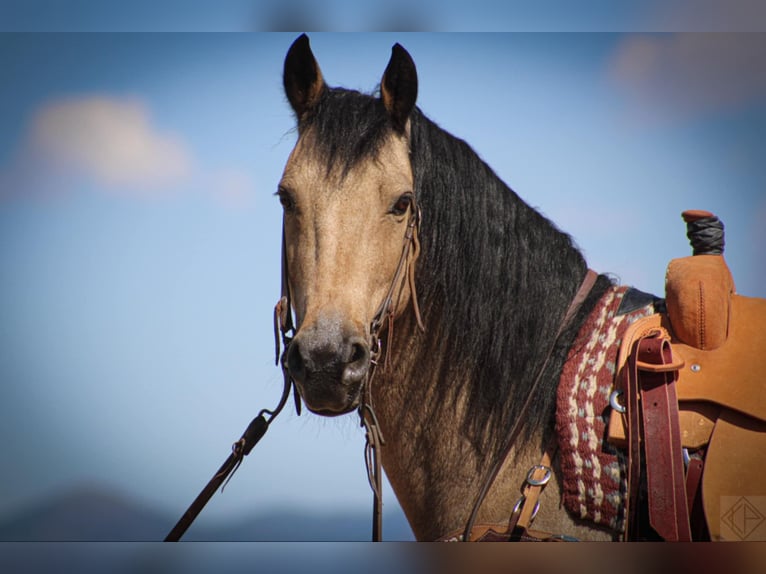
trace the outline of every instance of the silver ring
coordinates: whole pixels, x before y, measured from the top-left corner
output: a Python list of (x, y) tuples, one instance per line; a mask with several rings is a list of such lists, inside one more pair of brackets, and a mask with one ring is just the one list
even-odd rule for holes
[[(534, 486), (542, 486), (548, 483), (551, 477), (551, 468), (547, 466), (538, 464), (532, 467), (527, 474), (526, 481), (529, 485)], [(533, 476), (536, 470), (541, 470), (546, 471), (542, 478), (536, 480)]]
[(621, 397), (624, 393), (620, 390), (614, 390), (610, 395), (610, 406), (617, 412), (621, 414), (626, 412), (626, 408), (618, 402), (618, 397)]
[(520, 512), (521, 509), (526, 499), (526, 495), (522, 495), (517, 501), (514, 506), (511, 513), (512, 516)]
[[(511, 517), (519, 513), (520, 513), (526, 500), (526, 496), (522, 495), (515, 504), (511, 513)], [(537, 500), (534, 508), (532, 512), (529, 521), (530, 526), (532, 522), (536, 517), (540, 508), (540, 500)]]
[(531, 526), (532, 523), (535, 519), (539, 511), (540, 507), (540, 503), (539, 499), (536, 503), (532, 513), (530, 517), (530, 520), (529, 525)]

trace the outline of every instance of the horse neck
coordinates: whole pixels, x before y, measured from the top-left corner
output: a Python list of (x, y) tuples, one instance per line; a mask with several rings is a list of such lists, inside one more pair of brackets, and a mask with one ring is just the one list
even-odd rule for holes
[[(555, 342), (559, 324), (586, 270), (586, 263), (569, 238), (524, 202), (486, 167), (467, 146), (429, 123), (425, 128), (440, 131), (433, 147), (450, 159), (419, 157), (420, 164), (434, 163), (433, 173), (420, 176), (425, 185), (418, 190), (425, 220), (416, 278), (426, 333), (418, 332), (412, 312), (407, 312), (396, 320), (390, 370), (379, 375), (373, 386), (373, 396), (386, 443), (382, 450), (383, 466), (418, 539), (435, 538), (464, 525), (485, 473), (502, 450), (511, 425), (522, 416), (529, 419), (522, 445), (515, 449), (518, 460), (537, 457), (552, 411), (553, 397), (570, 342), (607, 280), (602, 280), (567, 331)], [(506, 514), (519, 490), (513, 478), (491, 493)], [(529, 413), (518, 412), (538, 373), (541, 377), (540, 394)], [(551, 363), (540, 373), (545, 355), (552, 350)]]
[(438, 383), (461, 386), (463, 374), (449, 373), (445, 364), (425, 358), (426, 352), (423, 337), (439, 336), (437, 325), (427, 330), (427, 334), (414, 334), (417, 327), (409, 316), (397, 319), (393, 347), (389, 349), (391, 366), (383, 372), (377, 373), (373, 388), (373, 401), (386, 444), (381, 449), (382, 461), (386, 474), (418, 540), (434, 540), (467, 516), (460, 508), (459, 501), (471, 492), (469, 485), (475, 480), (478, 461), (476, 454), (465, 442), (459, 431), (459, 396), (454, 397), (455, 402), (451, 405), (435, 390)]
[[(426, 333), (419, 332), (413, 312), (408, 311), (396, 321), (387, 369), (376, 374), (373, 386), (373, 401), (386, 443), (381, 453), (387, 476), (418, 539), (431, 540), (463, 527), (488, 469), (494, 461), (494, 452), (477, 448), (477, 439), (466, 422), (472, 414), (468, 405), (472, 391), (479, 382), (478, 378), (492, 375), (465, 367), (465, 362), (447, 352), (449, 332), (435, 302), (422, 301), (423, 311), (426, 322)], [(544, 427), (540, 427), (525, 435), (523, 445), (516, 445), (506, 467), (484, 506), (488, 510), (480, 515), (480, 521), (492, 522), (504, 519), (518, 494), (518, 488), (528, 468), (539, 461), (539, 447), (543, 442)], [(513, 378), (510, 373), (496, 373), (496, 379)], [(523, 388), (518, 397), (512, 400), (524, 402)], [(520, 463), (513, 468), (507, 468), (511, 461)], [(554, 369), (557, 381), (560, 365)], [(465, 351), (475, 353), (476, 348)]]

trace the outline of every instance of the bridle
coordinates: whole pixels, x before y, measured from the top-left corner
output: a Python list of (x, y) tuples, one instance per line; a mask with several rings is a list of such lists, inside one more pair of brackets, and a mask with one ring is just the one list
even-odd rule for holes
[[(391, 284), (370, 325), (370, 344), (371, 356), (369, 370), (361, 391), (362, 397), (358, 410), (361, 424), (366, 430), (365, 458), (368, 477), (374, 496), (373, 527), (373, 541), (382, 540), (382, 469), (377, 449), (385, 444), (372, 403), (370, 388), (375, 373), (385, 352), (383, 370), (389, 365), (395, 311), (399, 306), (405, 279), (408, 283), (417, 324), (424, 331), (417, 298), (414, 276), (414, 267), (420, 252), (418, 231), (421, 220), (421, 212), (413, 195), (409, 208), (410, 213), (403, 240), (402, 251)], [(281, 367), (284, 383), (282, 395), (275, 409), (262, 409), (250, 423), (241, 437), (232, 446), (232, 452), (165, 538), (164, 541), (178, 541), (186, 531), (218, 488), (223, 489), (255, 445), (265, 434), (274, 418), (283, 410), (292, 388), (297, 415), (301, 415), (301, 400), (294, 381), (290, 375), (287, 366), (287, 354), (296, 331), (293, 319), (285, 232), (283, 221), (281, 251), (282, 255), (281, 296), (274, 309), (275, 363)], [(385, 351), (381, 342), (380, 335), (384, 325), (388, 330)]]
[[(361, 426), (366, 427), (365, 460), (368, 479), (373, 495), (373, 512), (372, 541), (382, 541), (382, 468), (378, 449), (386, 444), (373, 406), (371, 388), (377, 368), (381, 367), (384, 371), (389, 368), (394, 328), (395, 313), (398, 308), (405, 281), (407, 281), (416, 321), (421, 333), (425, 331), (419, 307), (414, 275), (415, 265), (420, 253), (420, 245), (418, 234), (422, 220), (422, 212), (413, 195), (399, 262), (386, 295), (377, 310), (370, 325), (370, 343), (371, 355), (369, 371), (362, 390), (362, 398), (358, 411)], [(591, 291), (598, 277), (597, 273), (589, 268), (580, 286), (565, 312), (549, 350), (533, 382), (532, 387), (521, 410), (522, 414), (513, 426), (501, 455), (490, 468), (483, 482), (465, 527), (462, 540), (468, 541), (477, 516), (482, 504), (516, 442), (523, 425), (524, 416), (536, 395), (536, 391), (560, 338)], [(286, 356), (291, 339), (287, 331), (294, 331), (291, 314), (288, 269), (283, 228), (282, 296), (275, 311), (275, 340), (279, 357), (279, 339), (276, 333), (277, 323), (282, 333), (282, 339), (285, 347), (281, 362), (287, 390), (292, 381), (286, 366)], [(386, 344), (384, 349), (379, 335), (386, 326)], [(295, 389), (296, 407), (300, 413), (300, 399)]]
[[(421, 332), (425, 331), (418, 303), (414, 275), (415, 264), (420, 254), (420, 246), (418, 235), (422, 213), (413, 195), (409, 207), (409, 215), (403, 240), (401, 254), (390, 285), (371, 322), (369, 338), (370, 352), (370, 363), (366, 379), (361, 390), (361, 399), (358, 411), (361, 426), (365, 427), (365, 461), (369, 484), (373, 493), (373, 518), (372, 541), (382, 541), (382, 467), (378, 450), (385, 442), (372, 402), (371, 386), (378, 368), (389, 369), (396, 310), (400, 307), (402, 293), (407, 282), (417, 324)], [(286, 241), (283, 225), (282, 244), (282, 295), (275, 309), (275, 341), (277, 362), (281, 364), (286, 391), (293, 386), (296, 410), (300, 415), (300, 398), (286, 364), (286, 359), (290, 344), (295, 334), (295, 329), (292, 317), (288, 262), (286, 251)], [(384, 347), (380, 336), (386, 327), (386, 342)], [(280, 361), (280, 332), (283, 349)]]
[[(378, 368), (386, 370), (390, 365), (395, 316), (400, 304), (406, 281), (410, 291), (410, 297), (418, 328), (425, 332), (419, 307), (414, 277), (415, 264), (420, 254), (419, 231), (423, 213), (412, 195), (400, 257), (389, 288), (370, 323), (370, 364), (366, 379), (363, 384), (358, 412), (360, 421), (366, 432), (364, 453), (368, 480), (373, 493), (373, 512), (372, 541), (382, 541), (382, 467), (378, 450), (385, 442), (372, 402), (371, 386)], [(275, 363), (281, 367), (284, 383), (282, 395), (275, 410), (262, 409), (237, 442), (233, 444), (231, 454), (167, 536), (164, 541), (178, 541), (220, 485), (225, 486), (244, 458), (264, 435), (273, 419), (282, 411), (292, 388), (297, 415), (301, 414), (301, 401), (296, 385), (287, 368), (287, 354), (296, 331), (293, 319), (285, 234), (283, 222), (281, 251), (282, 255), (281, 296), (274, 309)], [(590, 292), (597, 278), (596, 273), (588, 269), (584, 280), (564, 315), (552, 344), (538, 373), (518, 419), (511, 431), (501, 456), (489, 469), (465, 527), (462, 539), (468, 541), (480, 507), (514, 445), (522, 426), (522, 422), (560, 337)], [(386, 343), (384, 347), (380, 337), (385, 326)]]
[[(362, 398), (358, 411), (360, 423), (366, 429), (365, 458), (368, 480), (373, 493), (373, 516), (372, 541), (382, 541), (382, 467), (378, 451), (385, 443), (372, 403), (371, 387), (376, 370), (380, 366), (381, 356), (384, 352), (382, 369), (385, 371), (390, 365), (391, 348), (393, 336), (395, 313), (399, 306), (405, 279), (409, 285), (410, 295), (417, 324), (421, 332), (425, 331), (418, 303), (414, 277), (414, 268), (420, 253), (418, 234), (422, 213), (413, 196), (409, 209), (410, 213), (403, 241), (401, 255), (391, 284), (370, 325), (370, 339), (371, 359), (368, 374), (362, 390)], [(380, 333), (385, 325), (387, 329), (385, 351), (382, 346)]]

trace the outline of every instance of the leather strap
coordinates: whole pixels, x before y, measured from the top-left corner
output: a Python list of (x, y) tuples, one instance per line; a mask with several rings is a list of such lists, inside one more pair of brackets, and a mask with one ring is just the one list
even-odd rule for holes
[(636, 536), (642, 530), (637, 518), (638, 495), (640, 476), (641, 446), (646, 460), (646, 476), (649, 523), (656, 533), (666, 541), (691, 541), (678, 411), (678, 403), (675, 388), (678, 370), (683, 362), (674, 363), (669, 339), (661, 330), (654, 330), (637, 341), (629, 361), (628, 377), (629, 459), (628, 471), (629, 483), (629, 528), (628, 535)]
[[(564, 536), (559, 536), (529, 528), (536, 515), (539, 508), (539, 497), (552, 476), (552, 463), (557, 446), (555, 437), (544, 451), (540, 463), (530, 468), (525, 478), (521, 496), (512, 510), (510, 519), (507, 523), (476, 524), (472, 530), (472, 537), (469, 541), (487, 542), (514, 541), (554, 541), (575, 540)], [(441, 537), (436, 541), (463, 541), (463, 534), (461, 529)]]
[(642, 456), (640, 445), (641, 427), (642, 420), (640, 414), (638, 401), (639, 397), (637, 362), (637, 349), (639, 341), (636, 341), (628, 358), (627, 367), (624, 371), (627, 379), (623, 381), (626, 413), (628, 425), (628, 449), (627, 472), (628, 485), (626, 501), (626, 513), (628, 517), (625, 534), (628, 541), (636, 536), (641, 530), (640, 518), (638, 512), (638, 502)]
[[(275, 365), (279, 365), (282, 360), (281, 368), (286, 386), (290, 386), (293, 391), (295, 410), (299, 417), (301, 413), (301, 400), (296, 386), (289, 374), (286, 364), (287, 351), (296, 331), (293, 320), (291, 295), (289, 279), (289, 268), (287, 256), (285, 228), (283, 219), (281, 250), (282, 263), (281, 276), (281, 296), (275, 307), (274, 313)], [(280, 335), (282, 345), (280, 347)]]
[(379, 336), (383, 326), (387, 325), (387, 342), (385, 346), (385, 355), (382, 368), (386, 369), (389, 365), (394, 326), (395, 311), (399, 306), (405, 280), (409, 284), (410, 296), (417, 324), (421, 331), (425, 331), (418, 304), (414, 278), (414, 268), (420, 252), (418, 231), (422, 215), (414, 197), (410, 207), (410, 215), (403, 240), (402, 250), (398, 264), (387, 293), (375, 314), (370, 326), (371, 363), (363, 390), (362, 399), (359, 409), (360, 423), (366, 430), (365, 459), (368, 479), (373, 495), (373, 513), (372, 542), (382, 541), (382, 466), (378, 449), (386, 444), (372, 404), (371, 386), (377, 369), (380, 364), (380, 354), (383, 350)]
[(178, 542), (219, 487), (223, 489), (241, 464), (244, 457), (248, 455), (256, 444), (265, 434), (272, 420), (280, 413), (286, 402), (290, 387), (286, 385), (278, 406), (272, 411), (264, 408), (250, 423), (239, 440), (232, 445), (232, 452), (167, 535), (164, 542)]
[(700, 488), (703, 469), (703, 461), (696, 458), (691, 458), (687, 467), (686, 482), (687, 506), (690, 517), (690, 523), (692, 526), (692, 536), (693, 540), (704, 540), (708, 538), (706, 530), (706, 522), (702, 505), (702, 493)]
[(540, 463), (530, 469), (525, 480), (520, 501), (522, 505), (517, 520), (511, 526), (511, 531), (520, 537), (528, 530), (539, 509), (539, 499), (542, 492), (552, 476), (552, 456), (546, 448)]
[[(501, 523), (480, 523), (473, 525), (471, 542), (507, 542), (511, 541), (532, 542), (573, 542), (578, 540), (569, 536), (554, 534), (538, 530), (528, 529), (518, 538), (512, 538), (511, 533), (507, 531), (507, 522)], [(462, 529), (453, 532), (436, 540), (436, 542), (459, 542), (463, 541)]]

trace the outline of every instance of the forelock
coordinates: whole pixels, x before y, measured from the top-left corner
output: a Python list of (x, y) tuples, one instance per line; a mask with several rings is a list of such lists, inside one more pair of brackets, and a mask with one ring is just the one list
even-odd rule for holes
[(320, 100), (312, 112), (302, 119), (298, 127), (301, 137), (310, 137), (313, 148), (319, 159), (325, 163), (328, 173), (337, 170), (344, 176), (361, 161), (375, 159), (388, 138), (394, 133), (389, 117), (380, 99), (356, 91), (339, 88), (333, 88), (325, 91)]

